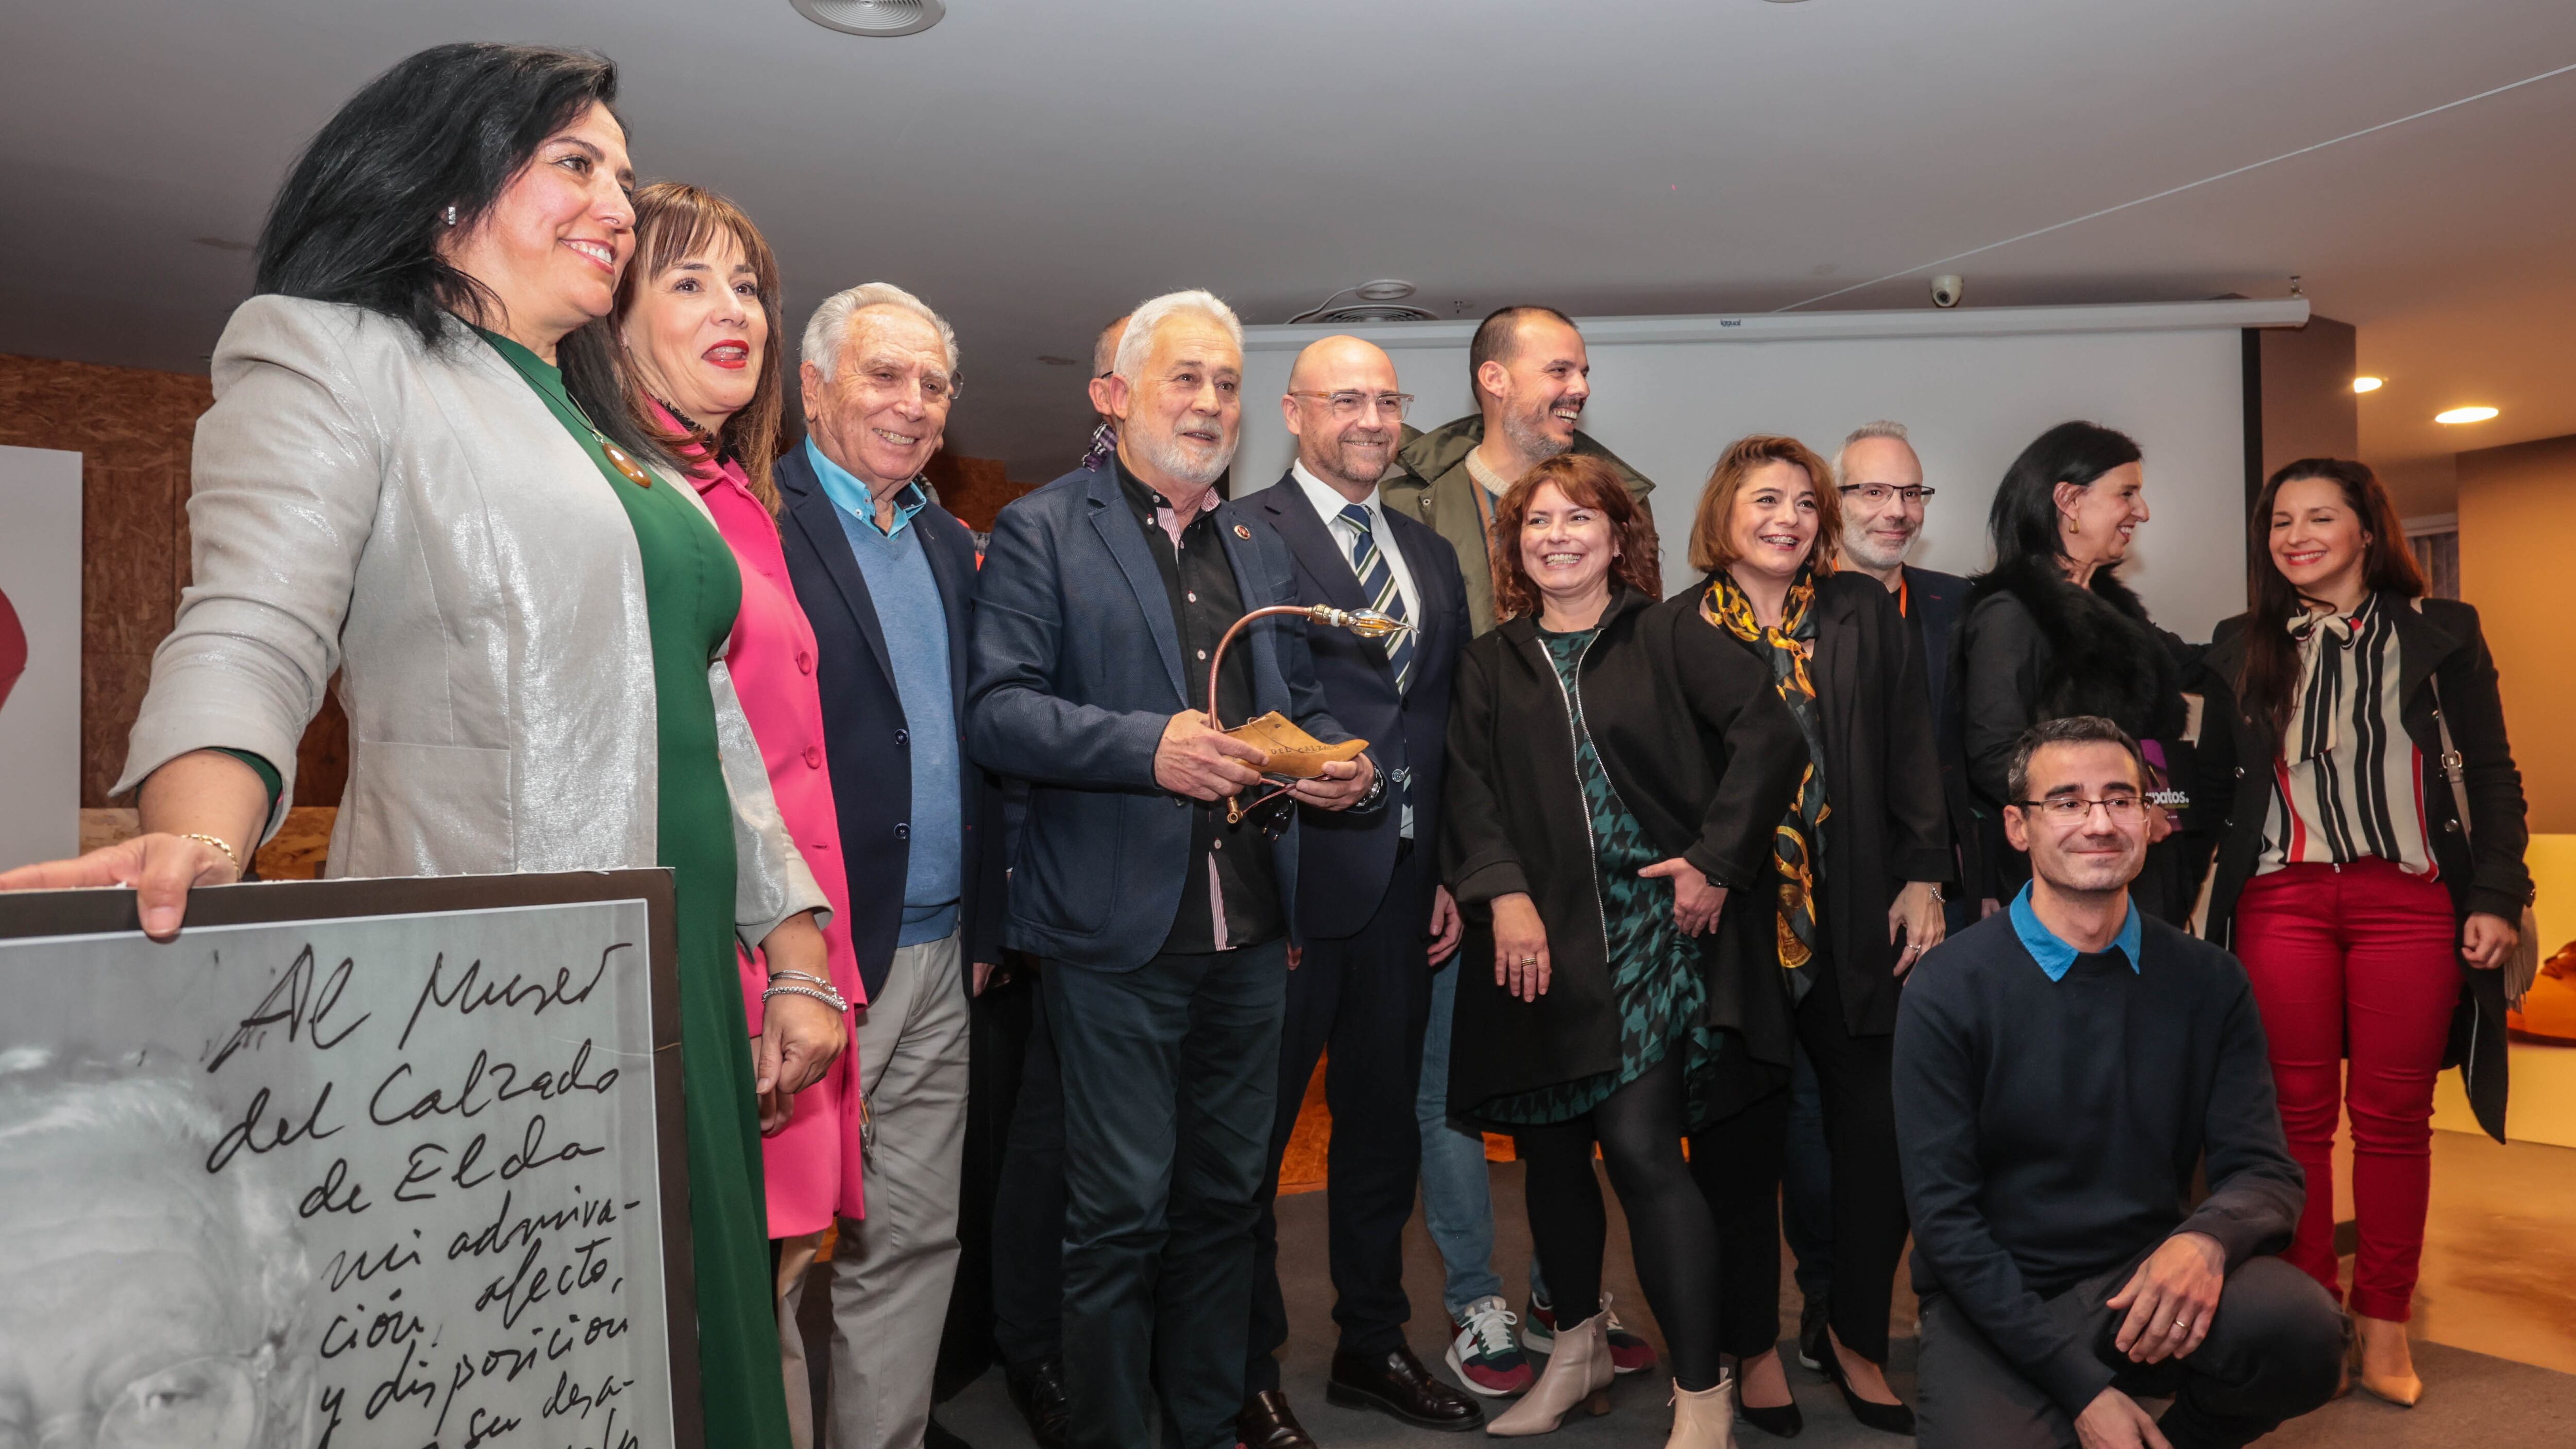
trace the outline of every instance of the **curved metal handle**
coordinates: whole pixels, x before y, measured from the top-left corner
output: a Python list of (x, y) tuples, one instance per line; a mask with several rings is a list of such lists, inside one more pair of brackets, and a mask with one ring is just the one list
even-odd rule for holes
[[(1211, 655), (1207, 676), (1206, 713), (1212, 729), (1224, 730), (1217, 708), (1217, 679), (1227, 649), (1248, 625), (1259, 618), (1298, 614), (1312, 622), (1343, 628), (1367, 638), (1380, 638), (1414, 630), (1413, 624), (1376, 610), (1345, 610), (1321, 604), (1267, 606), (1244, 613), (1226, 632)], [(1228, 796), (1228, 824), (1240, 823), (1245, 814), (1294, 787), (1277, 784), (1245, 806), (1239, 794)]]

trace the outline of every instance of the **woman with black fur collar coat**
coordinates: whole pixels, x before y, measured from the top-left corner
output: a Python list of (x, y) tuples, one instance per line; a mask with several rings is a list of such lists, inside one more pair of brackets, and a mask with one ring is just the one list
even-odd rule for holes
[[(2043, 720), (2079, 715), (2105, 716), (2142, 742), (2150, 765), (2169, 774), (2188, 719), (2179, 681), (2190, 651), (2179, 638), (2155, 626), (2138, 597), (2114, 576), (2137, 527), (2147, 522), (2139, 448), (2127, 435), (2087, 422), (2067, 422), (2042, 433), (2012, 464), (1996, 493), (1988, 521), (1997, 563), (1972, 581), (1958, 664), (1969, 780), (1986, 826), (1999, 822), (2012, 746), (2025, 729)], [(2191, 896), (2174, 818), (2158, 810), (2145, 870), (2131, 889), (2143, 911), (2177, 925), (2189, 915)], [(2028, 878), (2027, 861), (1991, 827), (1982, 842), (2005, 900)]]

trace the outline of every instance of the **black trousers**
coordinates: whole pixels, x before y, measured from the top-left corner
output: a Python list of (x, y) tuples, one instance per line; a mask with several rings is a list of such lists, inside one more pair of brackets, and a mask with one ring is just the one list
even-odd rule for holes
[[(1526, 1204), (1536, 1254), (1545, 1271), (1560, 1329), (1585, 1321), (1599, 1312), (1607, 1222), (1592, 1163), (1595, 1142), (1627, 1218), (1637, 1275), (1666, 1342), (1679, 1388), (1698, 1393), (1720, 1382), (1721, 1250), (1708, 1205), (1681, 1153), (1686, 1094), (1680, 1043), (1644, 1075), (1623, 1085), (1581, 1119), (1515, 1130), (1516, 1151), (1524, 1159)], [(1778, 1268), (1775, 1253), (1768, 1282), (1776, 1286)]]
[(1064, 1284), (1062, 1249), (1066, 1216), (1065, 1122), (1062, 1079), (1042, 991), (1031, 991), (1029, 1019), (1006, 1149), (999, 1165), (991, 1215), (990, 1283), (994, 1344), (1006, 1366), (1022, 1367), (1063, 1354), (1061, 1324)]
[[(2346, 1320), (2332, 1299), (2313, 1279), (2274, 1256), (2252, 1258), (2228, 1275), (2208, 1336), (2190, 1356), (2150, 1366), (2132, 1363), (2112, 1345), (2124, 1314), (2104, 1307), (2147, 1254), (2044, 1301), (2052, 1320), (2090, 1332), (2101, 1360), (2118, 1371), (2112, 1385), (2133, 1396), (2172, 1396), (2159, 1427), (2175, 1449), (2236, 1449), (2328, 1401), (2336, 1388)], [(1920, 1449), (2050, 1449), (2079, 1443), (2069, 1411), (2011, 1365), (1950, 1298), (1936, 1292), (1922, 1298), (1916, 1413)]]
[(1402, 1238), (1413, 1208), (1421, 1141), (1414, 1110), (1431, 994), (1426, 933), (1432, 895), (1418, 855), (1400, 858), (1379, 908), (1363, 931), (1347, 939), (1310, 941), (1288, 979), (1279, 1060), (1277, 1111), (1272, 1124), (1255, 1241), (1253, 1293), (1246, 1375), (1246, 1396), (1281, 1387), (1275, 1351), (1288, 1341), (1289, 1323), (1277, 1271), (1277, 1225), (1274, 1207), (1281, 1169), (1308, 1082), (1327, 1048), (1326, 1094), (1333, 1121), (1328, 1153), (1328, 1252), (1340, 1349), (1377, 1357), (1403, 1346), (1410, 1310), (1402, 1279)]
[(1284, 941), (1222, 952), (1158, 956), (1131, 971), (1113, 972), (1046, 962), (1041, 975), (1063, 1083), (1068, 1205), (1064, 1229), (1063, 1343), (1070, 1412), (1069, 1442), (1077, 1449), (1143, 1449), (1158, 1399), (1165, 1449), (1232, 1449), (1243, 1399), (1255, 1221), (1275, 1105), (1286, 970)]
[[(1887, 1362), (1893, 1284), (1909, 1229), (1899, 1172), (1891, 1081), (1893, 1036), (1854, 1036), (1846, 1029), (1834, 973), (1821, 953), (1808, 967), (1815, 983), (1794, 1010), (1795, 1029), (1817, 1075), (1831, 1169), (1832, 1275), (1829, 1290), (1829, 1323), (1842, 1345), (1877, 1364)], [(1778, 1344), (1779, 1200), (1789, 1103), (1785, 1089), (1691, 1137), (1692, 1168), (1717, 1219), (1726, 1272), (1721, 1340), (1726, 1353), (1755, 1358)]]

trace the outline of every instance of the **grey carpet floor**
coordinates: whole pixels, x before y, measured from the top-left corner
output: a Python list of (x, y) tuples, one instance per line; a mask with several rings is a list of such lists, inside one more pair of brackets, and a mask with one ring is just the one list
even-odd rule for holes
[[(2390, 1449), (2530, 1449), (2576, 1444), (2576, 1376), (2431, 1343), (2417, 1344), (2417, 1365), (2429, 1388), (2420, 1406), (2404, 1411), (2356, 1393), (2282, 1429), (2263, 1443), (2289, 1449), (2365, 1446)], [(1284, 1384), (1300, 1419), (1326, 1449), (1478, 1444), (1484, 1437), (1419, 1430), (1374, 1413), (1337, 1408), (1322, 1393), (1332, 1347), (1331, 1296), (1326, 1274), (1325, 1193), (1312, 1192), (1283, 1199), (1279, 1208), (1282, 1263), (1301, 1266), (1283, 1284), (1294, 1331), (1282, 1360)], [(1668, 1381), (1651, 1373), (1620, 1381), (1607, 1416), (1570, 1418), (1549, 1444), (1659, 1447), (1669, 1427)], [(978, 1449), (1023, 1449), (1030, 1444), (996, 1369), (938, 1409), (939, 1422)], [(1852, 1420), (1829, 1383), (1789, 1362), (1787, 1371), (1808, 1423), (1799, 1449), (1893, 1449), (1910, 1441), (1863, 1428)], [(1416, 1310), (1410, 1336), (1414, 1349), (1437, 1370), (1446, 1340), (1437, 1257), (1417, 1212), (1407, 1238), (1407, 1286)], [(1528, 1244), (1517, 1165), (1497, 1164), (1493, 1170), (1497, 1225), (1495, 1263), (1516, 1309), (1525, 1293)], [(1653, 1339), (1653, 1326), (1630, 1266), (1622, 1220), (1605, 1184), (1613, 1233), (1604, 1278), (1626, 1324)], [(1914, 1304), (1900, 1281), (1889, 1379), (1902, 1397), (1913, 1398), (1914, 1340), (1908, 1335)], [(1740, 1425), (1738, 1442), (1747, 1449), (1784, 1442)], [(1794, 1296), (1784, 1293), (1785, 1323), (1795, 1326)]]

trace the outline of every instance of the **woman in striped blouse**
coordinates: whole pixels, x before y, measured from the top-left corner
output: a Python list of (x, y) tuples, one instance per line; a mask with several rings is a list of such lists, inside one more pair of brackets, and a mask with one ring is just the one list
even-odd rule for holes
[(2362, 463), (2307, 458), (2272, 475), (2253, 510), (2249, 612), (2221, 624), (2202, 666), (2205, 705), (2197, 797), (2227, 811), (2204, 811), (2202, 849), (2217, 851), (2205, 933), (2243, 959), (2263, 1018), (2286, 1136), (2309, 1181), (2306, 1208), (2286, 1258), (2337, 1290), (2331, 1148), (2340, 1107), (2352, 1120), (2358, 1252), (2351, 1294), (2363, 1388), (2409, 1406), (2421, 1392), (2405, 1340), (2427, 1208), (2433, 1083), (2453, 1039), (2464, 1041), (2470, 1096), (2484, 1127), (2503, 1138), (2503, 1007), (2496, 969), (2512, 949), (2529, 891), (2524, 800), (2506, 736), (2495, 667), (2471, 606), (2428, 598), (2386, 490)]

